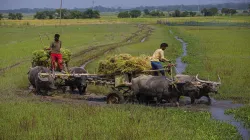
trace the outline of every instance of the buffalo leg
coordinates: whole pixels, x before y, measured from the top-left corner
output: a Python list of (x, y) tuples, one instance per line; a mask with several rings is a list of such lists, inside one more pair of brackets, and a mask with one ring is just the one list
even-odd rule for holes
[(86, 90), (87, 86), (83, 86), (82, 90), (82, 94), (85, 94), (86, 92)]
[(42, 94), (40, 89), (37, 85), (36, 88), (36, 93), (37, 95), (41, 95)]
[(208, 94), (207, 96), (206, 94), (206, 96), (208, 100), (208, 105), (211, 105), (211, 99)]
[(78, 86), (77, 88), (80, 95), (83, 95), (83, 86)]
[(194, 97), (190, 97), (191, 99), (191, 104), (194, 104), (195, 102), (195, 98)]
[(160, 104), (162, 100), (162, 95), (157, 95), (157, 99), (156, 104), (157, 106), (160, 105)]

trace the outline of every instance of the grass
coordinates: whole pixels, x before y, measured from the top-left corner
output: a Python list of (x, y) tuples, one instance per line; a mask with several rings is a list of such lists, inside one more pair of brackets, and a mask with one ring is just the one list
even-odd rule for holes
[(234, 114), (237, 119), (244, 121), (247, 127), (249, 127), (250, 110), (249, 109), (250, 97), (249, 76), (250, 67), (249, 56), (250, 52), (249, 45), (250, 41), (248, 36), (250, 36), (250, 32), (249, 28), (239, 27), (174, 27), (172, 29), (176, 34), (184, 39), (188, 44), (187, 50), (189, 55), (183, 59), (189, 64), (186, 70), (186, 74), (190, 74), (194, 75), (199, 73), (201, 77), (205, 78), (209, 77), (213, 80), (216, 80), (216, 75), (219, 74), (222, 80), (222, 84), (220, 90), (220, 94), (215, 96), (217, 99), (221, 99), (232, 100), (235, 102), (249, 104), (244, 107), (227, 111), (229, 113)]
[(250, 106), (248, 105), (243, 107), (242, 107), (238, 109), (230, 109), (225, 112), (228, 114), (234, 114), (234, 116), (236, 119), (244, 122), (246, 127), (250, 128)]
[[(0, 54), (2, 57), (0, 67), (1, 68), (8, 66), (18, 61), (24, 60), (30, 58), (32, 51), (39, 49), (43, 49), (45, 45), (48, 47), (53, 38), (54, 33), (61, 33), (61, 39), (63, 42), (63, 47), (70, 49), (74, 53), (78, 52), (89, 47), (89, 46), (106, 44), (106, 42), (113, 43), (123, 40), (136, 30), (135, 26), (126, 24), (120, 25), (107, 25), (101, 24), (103, 25), (91, 25), (71, 26), (60, 28), (56, 28), (52, 26), (38, 27), (18, 28), (20, 27), (1, 27), (0, 35), (2, 36), (0, 40)], [(40, 40), (39, 34), (41, 35), (43, 41), (43, 45)], [(9, 55), (14, 53), (17, 52), (17, 55)]]
[(155, 50), (159, 48), (161, 43), (166, 42), (170, 45), (169, 46), (166, 50), (165, 53), (166, 58), (170, 59), (175, 61), (175, 58), (177, 58), (181, 52), (181, 47), (179, 42), (174, 39), (174, 36), (169, 33), (167, 28), (164, 26), (163, 26), (157, 25), (159, 26), (154, 26), (152, 27), (154, 31), (152, 33), (149, 37), (148, 36), (144, 42), (140, 42), (132, 45), (128, 45), (118, 48), (94, 61), (93, 61), (87, 65), (86, 69), (87, 69), (91, 72), (96, 72), (94, 71), (98, 70), (98, 65), (99, 61), (106, 58), (107, 56), (112, 55), (123, 53), (128, 53), (134, 56), (137, 56), (142, 55), (142, 54), (151, 56)]
[(186, 70), (186, 73), (195, 75), (195, 74), (199, 73), (201, 77), (206, 78), (211, 77), (209, 78), (216, 81), (216, 76), (219, 74), (222, 80), (222, 85), (220, 90), (220, 94), (216, 98), (223, 99), (231, 99), (238, 102), (243, 103), (249, 103), (250, 99), (250, 95), (249, 78), (250, 65), (249, 58), (250, 50), (248, 46), (250, 42), (248, 38), (250, 34), (250, 29), (242, 27), (179, 27), (175, 28), (172, 28), (172, 30), (186, 41), (188, 42), (188, 56), (183, 59), (189, 64)]
[(2, 115), (0, 121), (0, 135), (1, 139), (83, 139), (125, 139), (135, 140), (150, 139), (181, 139), (185, 140), (194, 139), (240, 139), (239, 135), (234, 127), (228, 124), (211, 120), (209, 112), (191, 112), (180, 109), (170, 108), (157, 108), (135, 105), (117, 106), (109, 106), (105, 107), (99, 106), (93, 106), (77, 104), (57, 104), (46, 102), (2, 102), (0, 108), (0, 113), (6, 115)]

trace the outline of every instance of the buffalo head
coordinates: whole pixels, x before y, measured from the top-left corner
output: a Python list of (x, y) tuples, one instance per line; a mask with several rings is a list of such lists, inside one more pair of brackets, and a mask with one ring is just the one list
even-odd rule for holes
[(204, 92), (218, 93), (219, 86), (221, 85), (221, 80), (219, 76), (218, 75), (219, 82), (209, 81), (200, 80), (198, 77), (198, 73), (196, 76), (196, 80), (201, 83), (203, 91), (204, 90), (206, 91)]

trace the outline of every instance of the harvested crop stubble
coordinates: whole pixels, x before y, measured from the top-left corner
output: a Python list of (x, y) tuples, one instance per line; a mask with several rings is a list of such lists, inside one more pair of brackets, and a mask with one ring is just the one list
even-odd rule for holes
[[(36, 66), (44, 66), (46, 67), (50, 66), (50, 58), (49, 51), (41, 50), (37, 50), (32, 53), (33, 54), (32, 59), (32, 63), (33, 67)], [(70, 61), (72, 53), (67, 49), (63, 49), (62, 47), (61, 52), (63, 59), (64, 63), (66, 63), (66, 64)]]
[(103, 74), (112, 75), (128, 73), (139, 73), (145, 70), (149, 70), (151, 69), (150, 62), (150, 57), (143, 55), (142, 55), (138, 57), (134, 57), (129, 54), (122, 54), (118, 55), (112, 56), (107, 57), (107, 59), (100, 62), (99, 65), (98, 69), (98, 73)]

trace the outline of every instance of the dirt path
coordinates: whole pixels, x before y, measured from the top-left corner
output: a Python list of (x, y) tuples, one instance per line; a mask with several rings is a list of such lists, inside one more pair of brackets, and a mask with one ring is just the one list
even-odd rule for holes
[(6, 71), (16, 67), (26, 62), (31, 61), (28, 59), (26, 60), (24, 60), (11, 65), (4, 68), (1, 68), (0, 71), (0, 75), (5, 73)]

